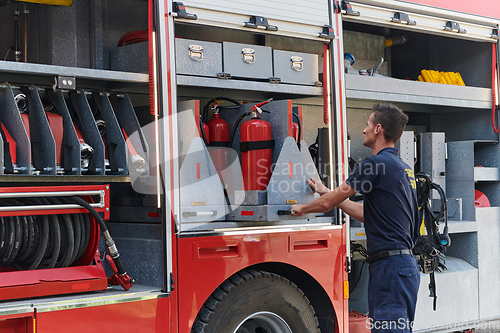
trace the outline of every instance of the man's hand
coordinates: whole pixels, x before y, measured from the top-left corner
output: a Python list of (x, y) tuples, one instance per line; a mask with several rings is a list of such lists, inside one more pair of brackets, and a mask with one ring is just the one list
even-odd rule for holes
[(292, 212), (292, 216), (301, 217), (299, 216), (305, 215), (302, 212), (302, 208), (305, 206), (302, 204), (293, 204), (290, 209)]
[(310, 178), (312, 179), (307, 180), (307, 184), (317, 193), (321, 195), (320, 196), (330, 192), (330, 189), (323, 185), (323, 183), (319, 180), (314, 178)]

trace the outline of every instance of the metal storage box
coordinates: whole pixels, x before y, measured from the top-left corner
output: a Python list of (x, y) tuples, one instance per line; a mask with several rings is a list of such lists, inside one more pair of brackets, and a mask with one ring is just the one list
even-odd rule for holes
[(236, 77), (256, 79), (268, 79), (273, 76), (272, 73), (272, 50), (270, 47), (246, 44), (233, 43), (229, 42), (223, 42), (223, 69), (225, 73), (231, 74), (232, 77)]
[(280, 50), (273, 50), (274, 77), (280, 78), (282, 83), (298, 84), (303, 85), (316, 85), (318, 80), (318, 55), (305, 53), (284, 51)]
[(217, 77), (222, 71), (222, 47), (220, 43), (217, 43), (177, 38), (175, 41), (176, 65), (177, 74), (213, 77)]

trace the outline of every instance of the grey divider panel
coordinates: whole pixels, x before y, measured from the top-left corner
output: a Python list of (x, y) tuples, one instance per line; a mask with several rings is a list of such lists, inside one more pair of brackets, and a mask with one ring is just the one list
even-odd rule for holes
[(69, 108), (72, 118), (76, 125), (82, 133), (87, 143), (94, 149), (94, 153), (90, 158), (88, 167), (86, 172), (81, 171), (83, 173), (103, 175), (105, 171), (105, 153), (104, 144), (99, 133), (97, 126), (88, 102), (85, 95), (84, 91), (79, 90), (69, 92), (72, 107)]
[(475, 197), (474, 190), (474, 141), (457, 141), (455, 142), (448, 142), (448, 161), (446, 165), (446, 194), (448, 198), (462, 198), (462, 218), (466, 221), (472, 221), (476, 220), (474, 197)]
[[(287, 83), (305, 85), (316, 85), (319, 79), (318, 68), (318, 55), (305, 53), (284, 51), (280, 50), (273, 50), (273, 61), (274, 77), (280, 78), (282, 83)], [(297, 58), (295, 62), (293, 62), (291, 57), (300, 57), (301, 61), (301, 65), (300, 66)], [(295, 63), (295, 67), (291, 65)]]
[[(273, 76), (272, 69), (272, 50), (270, 47), (255, 45), (243, 44), (227, 42), (223, 42), (223, 72), (231, 74), (232, 77), (238, 77), (254, 79), (268, 79)], [(243, 49), (252, 49), (255, 53), (254, 60), (244, 61), (243, 56)]]
[[(296, 142), (293, 137), (286, 137), (278, 159), (275, 165), (267, 190), (268, 211), (267, 215), (269, 221), (276, 221), (286, 219), (298, 219), (289, 215), (283, 215), (279, 216), (277, 213), (278, 210), (289, 210), (292, 204), (287, 202), (295, 201), (301, 204), (305, 204), (315, 199), (314, 192), (307, 183), (309, 176), (306, 171), (306, 164), (302, 158), (302, 154), (298, 149)], [(314, 214), (307, 214), (300, 218), (314, 218)]]
[(32, 162), (35, 170), (45, 175), (56, 175), (56, 147), (54, 138), (51, 131), (39, 94), (35, 86), (29, 86), (20, 88), (26, 96), (28, 101), (28, 107), (30, 139), (32, 150)]
[(121, 128), (128, 138), (126, 138), (134, 149), (139, 157), (143, 159), (145, 163), (144, 167), (136, 168), (132, 168), (133, 162), (130, 149), (129, 152), (129, 172), (131, 176), (136, 175), (140, 177), (144, 177), (149, 175), (149, 167), (153, 168), (156, 166), (150, 165), (148, 141), (147, 142), (140, 125), (129, 97), (125, 94), (112, 94), (110, 97), (110, 101), (116, 117)]
[(195, 118), (195, 111), (197, 107), (197, 102), (199, 107), (199, 101), (195, 100), (191, 100), (187, 101), (183, 101), (178, 103), (178, 111), (177, 113), (178, 127), (183, 130), (178, 130), (179, 140), (179, 166), (182, 166), (184, 159), (186, 156), (193, 140), (197, 136), (197, 132), (198, 122)]
[(183, 163), (180, 169), (180, 185), (181, 221), (181, 232), (194, 227), (199, 226), (199, 222), (207, 222), (219, 220), (224, 220), (226, 212), (225, 200), (222, 183), (219, 177), (206, 146), (201, 138), (195, 137), (192, 141)]
[[(11, 86), (0, 86), (0, 114), (1, 120), (5, 127), (16, 143), (17, 147), (16, 152), (17, 157), (15, 171), (22, 174), (31, 174), (31, 148), (28, 136), (23, 124), (20, 114), (14, 99), (14, 95)], [(1, 172), (3, 173), (3, 167)]]
[(62, 160), (62, 166), (65, 174), (79, 175), (81, 172), (81, 168), (80, 145), (68, 108), (65, 102), (64, 97), (61, 91), (48, 88), (45, 91), (46, 95), (55, 107), (56, 111), (63, 119), (63, 129)]
[[(305, 140), (301, 139), (300, 144), (300, 151), (304, 164), (305, 174), (310, 178), (320, 179), (318, 171), (314, 162), (308, 148), (309, 147)], [(299, 116), (299, 107), (293, 107), (291, 111)], [(302, 138), (304, 134), (304, 121), (301, 117), (301, 127), (302, 125), (301, 133)], [(295, 116), (292, 119), (293, 122), (296, 122)]]
[[(222, 73), (222, 44), (218, 43), (176, 38), (175, 41), (176, 63), (176, 70), (177, 74), (191, 75), (211, 77), (217, 77), (218, 73)], [(202, 51), (194, 53), (196, 54), (190, 57), (190, 46), (198, 46), (202, 48)], [(202, 58), (194, 56), (197, 54), (202, 54)]]
[[(112, 106), (107, 95), (104, 91), (99, 92), (93, 92), (92, 97), (89, 101), (96, 120), (101, 119), (105, 121), (106, 125), (106, 131), (104, 136), (108, 158), (111, 170), (105, 172), (109, 174), (123, 175), (127, 175), (127, 166), (126, 143), (122, 132), (117, 120), (114, 115)], [(93, 101), (97, 107), (97, 109), (93, 109)]]

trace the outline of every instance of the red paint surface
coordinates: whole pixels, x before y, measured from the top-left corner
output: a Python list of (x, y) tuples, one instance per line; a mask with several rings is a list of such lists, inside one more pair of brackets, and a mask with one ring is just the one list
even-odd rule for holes
[(485, 0), (477, 1), (473, 3), (467, 0), (414, 0), (410, 1), (401, 1), (403, 2), (407, 2), (426, 5), (446, 9), (448, 9), (461, 12), (489, 17), (500, 18), (500, 1), (496, 0)]
[(107, 281), (103, 266), (97, 256), (93, 265), (61, 268), (45, 269), (26, 271), (18, 271), (4, 272), (0, 273), (0, 300), (9, 300), (23, 298), (28, 298), (42, 296), (67, 294), (86, 291), (107, 290)]
[(115, 304), (100, 306), (94, 306), (75, 309), (46, 312), (38, 312), (36, 318), (37, 328), (37, 332), (42, 333), (61, 333), (70, 332), (75, 333), (104, 332), (173, 332), (169, 330), (170, 322), (170, 298), (165, 298)]
[(0, 333), (34, 333), (33, 324), (34, 316), (34, 312), (29, 313), (21, 313), (3, 316), (0, 316)]
[(182, 254), (182, 259), (178, 264), (178, 281), (177, 290), (179, 294), (179, 333), (189, 333), (198, 312), (205, 301), (219, 284), (235, 273), (247, 267), (258, 263), (269, 262), (278, 262), (295, 266), (303, 270), (313, 277), (323, 288), (330, 297), (340, 323), (340, 327), (344, 327), (344, 320), (343, 311), (347, 312), (347, 300), (343, 298), (343, 282), (347, 277), (345, 270), (345, 247), (342, 241), (343, 234), (341, 229), (329, 230), (253, 234), (249, 235), (220, 236), (197, 238), (179, 238), (177, 252)]
[(5, 141), (6, 139), (9, 145), (9, 149), (11, 157), (12, 163), (17, 163), (17, 144), (10, 134), (7, 130), (3, 123), (1, 125), (3, 132), (5, 136), (3, 139)]
[[(241, 153), (242, 163), (242, 175), (245, 190), (266, 190), (271, 176), (272, 149), (261, 149), (259, 150), (252, 150)], [(268, 122), (258, 118), (254, 118), (243, 123), (241, 127), (241, 142), (264, 141), (271, 140), (271, 126)]]
[(63, 137), (63, 120), (61, 116), (50, 112), (45, 112), (50, 126), (53, 137), (55, 141), (56, 149), (56, 163), (61, 165), (61, 157)]
[[(230, 132), (228, 123), (220, 117), (219, 113), (214, 113), (213, 117), (208, 123), (210, 143), (222, 143), (228, 146), (230, 138)], [(225, 183), (225, 175), (224, 171), (226, 167), (226, 159), (227, 149), (225, 148), (212, 147), (210, 150), (210, 155), (217, 171), (222, 182)]]

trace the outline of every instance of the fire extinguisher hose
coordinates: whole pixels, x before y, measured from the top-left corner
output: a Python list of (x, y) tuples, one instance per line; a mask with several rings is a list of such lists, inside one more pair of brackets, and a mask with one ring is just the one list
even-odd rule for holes
[(69, 197), (69, 199), (88, 210), (89, 212), (95, 219), (99, 225), (103, 233), (105, 240), (105, 242), (112, 259), (116, 266), (118, 273), (118, 275), (122, 275), (126, 274), (126, 271), (120, 257), (120, 255), (106, 225), (103, 220), (99, 214), (88, 202), (77, 196), (72, 196), (74, 197)]
[[(44, 268), (58, 268), (71, 266), (86, 253), (90, 238), (90, 220), (88, 214), (62, 214), (56, 215), (16, 216), (0, 217), (0, 266), (8, 267), (12, 265), (18, 270)], [(0, 204), (4, 206), (43, 205), (70, 203), (67, 198), (24, 198), (20, 199), (9, 199), (1, 200)]]

